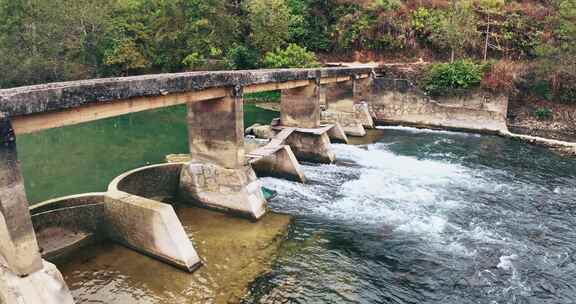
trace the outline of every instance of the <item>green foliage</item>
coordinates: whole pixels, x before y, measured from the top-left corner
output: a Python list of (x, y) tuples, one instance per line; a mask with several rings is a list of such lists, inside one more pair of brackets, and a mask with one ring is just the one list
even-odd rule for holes
[[(351, 60), (350, 54), (375, 55), (373, 59), (397, 56), (412, 60), (411, 56), (416, 55), (429, 59), (466, 58), (482, 58), (488, 24), (488, 59), (538, 60), (537, 82), (546, 84), (549, 99), (569, 103), (576, 99), (576, 2), (572, 0), (523, 1), (517, 0), (376, 0), (372, 1), (338, 0), (88, 0), (0, 0), (0, 87), (4, 87), (83, 78), (206, 69), (253, 69), (261, 66), (278, 67), (314, 66), (318, 64), (313, 54), (289, 45), (298, 45), (316, 53)], [(493, 76), (489, 81), (494, 88), (503, 80)]]
[(536, 109), (533, 114), (537, 119), (542, 121), (551, 119), (553, 117), (553, 113), (551, 109), (542, 107), (540, 107)]
[(401, 7), (401, 1), (397, 0), (375, 0), (373, 4), (372, 5), (372, 9), (389, 11), (391, 10), (395, 10)]
[(432, 38), (437, 45), (451, 52), (451, 61), (453, 61), (457, 55), (463, 55), (466, 49), (475, 47), (479, 42), (480, 35), (476, 28), (476, 16), (474, 15), (470, 1), (464, 0), (457, 1), (452, 0), (452, 6), (449, 10), (445, 12), (445, 18), (440, 19), (439, 22), (438, 27), (433, 29)]
[(269, 102), (279, 102), (281, 98), (281, 92), (279, 91), (265, 91), (267, 92), (263, 92), (249, 93), (244, 95), (244, 100), (248, 101)]
[(484, 72), (484, 66), (473, 62), (469, 60), (458, 60), (452, 63), (433, 64), (428, 71), (424, 79), (424, 90), (432, 96), (448, 95), (452, 93), (456, 90), (466, 90), (477, 87), (480, 85)]
[(290, 10), (284, 0), (248, 0), (246, 7), (248, 14), (251, 31), (250, 38), (253, 45), (264, 52), (276, 49), (284, 45), (290, 36), (289, 29), (291, 18)]
[(268, 68), (311, 68), (320, 66), (318, 62), (314, 53), (307, 51), (306, 49), (295, 44), (289, 44), (288, 48), (282, 49), (278, 49), (275, 51), (266, 53), (264, 60), (264, 66)]
[(250, 69), (254, 69), (258, 68), (259, 55), (257, 51), (249, 48), (243, 45), (236, 45), (227, 51), (229, 52), (226, 55), (226, 60), (230, 69), (243, 70)]
[(185, 57), (183, 61), (182, 62), (188, 69), (192, 70), (196, 70), (205, 65), (206, 63), (206, 59), (200, 54), (196, 52), (194, 52)]

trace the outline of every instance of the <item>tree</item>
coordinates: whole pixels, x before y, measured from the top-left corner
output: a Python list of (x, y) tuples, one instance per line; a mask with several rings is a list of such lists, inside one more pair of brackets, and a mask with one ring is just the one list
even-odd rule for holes
[(289, 29), (291, 18), (290, 10), (284, 0), (248, 0), (246, 7), (248, 13), (251, 32), (250, 37), (252, 44), (263, 52), (274, 50), (284, 45), (287, 41), (290, 35)]
[(439, 42), (440, 45), (450, 50), (450, 56), (451, 62), (454, 62), (456, 55), (461, 55), (467, 47), (473, 47), (478, 43), (479, 34), (476, 28), (476, 18), (472, 9), (472, 2), (465, 0), (452, 0), (451, 7), (446, 13), (446, 18), (443, 18), (433, 34), (433, 39)]
[(490, 45), (490, 39), (492, 35), (492, 24), (495, 18), (500, 12), (502, 8), (505, 4), (504, 0), (478, 0), (478, 5), (480, 14), (484, 16), (485, 20), (485, 29), (484, 33), (485, 37), (484, 43), (483, 56), (484, 61), (487, 61), (488, 56), (488, 52)]
[(544, 42), (539, 46), (537, 51), (541, 59), (539, 67), (541, 73), (548, 77), (555, 99), (562, 102), (576, 102), (576, 3), (572, 0), (556, 0), (558, 14), (549, 19), (554, 31), (553, 39)]
[(94, 1), (82, 0), (62, 0), (44, 1), (22, 0), (0, 0), (0, 51), (2, 55), (0, 61), (0, 68), (2, 75), (0, 86), (8, 86), (30, 84), (42, 82), (82, 78), (97, 75), (96, 67), (99, 60), (94, 51), (105, 27), (113, 0)]

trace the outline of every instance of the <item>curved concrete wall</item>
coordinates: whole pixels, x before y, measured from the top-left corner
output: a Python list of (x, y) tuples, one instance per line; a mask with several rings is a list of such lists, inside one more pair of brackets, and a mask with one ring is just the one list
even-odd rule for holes
[(35, 206), (30, 209), (32, 216), (32, 221), (40, 249), (43, 257), (50, 260), (53, 260), (66, 254), (83, 245), (100, 239), (105, 237), (104, 226), (105, 221), (104, 210), (104, 201), (105, 197), (104, 193), (89, 193), (86, 194), (70, 196), (47, 201)]
[(150, 199), (154, 198), (158, 199), (175, 196), (178, 190), (180, 175), (182, 169), (183, 163), (168, 163), (148, 166), (129, 171), (120, 175), (109, 184), (108, 191), (120, 191)]

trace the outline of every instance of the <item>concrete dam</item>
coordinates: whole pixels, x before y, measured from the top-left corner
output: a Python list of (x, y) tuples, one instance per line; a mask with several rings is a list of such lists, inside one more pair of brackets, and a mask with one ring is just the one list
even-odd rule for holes
[[(95, 239), (107, 239), (188, 272), (193, 272), (202, 266), (201, 258), (175, 213), (174, 207), (162, 198), (177, 197), (180, 201), (259, 222), (267, 215), (267, 204), (258, 177), (265, 176), (280, 177), (304, 183), (307, 179), (298, 161), (332, 163), (337, 159), (330, 142), (348, 143), (350, 136), (362, 136), (377, 124), (395, 123), (502, 134), (506, 134), (507, 97), (478, 92), (471, 96), (441, 100), (432, 100), (404, 79), (395, 79), (386, 68), (360, 68), (333, 68), (180, 73), (68, 82), (0, 90), (0, 220), (0, 303), (51, 304), (75, 302), (56, 265), (48, 262), (52, 257), (66, 253), (74, 254), (74, 250)], [(111, 181), (106, 192), (80, 194), (51, 200), (30, 207), (26, 194), (16, 144), (19, 135), (175, 105), (186, 105), (189, 154), (164, 164), (154, 164), (126, 172)], [(280, 117), (266, 127), (266, 141), (255, 146), (245, 144), (243, 94), (281, 90)], [(351, 90), (351, 100), (336, 105), (334, 98), (343, 88)]]

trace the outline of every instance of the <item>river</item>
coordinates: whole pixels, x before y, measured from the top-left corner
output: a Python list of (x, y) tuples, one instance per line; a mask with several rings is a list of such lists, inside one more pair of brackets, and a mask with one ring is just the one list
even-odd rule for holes
[(264, 178), (264, 185), (278, 192), (279, 196), (270, 204), (274, 210), (295, 215), (295, 224), (272, 273), (258, 280), (252, 287), (252, 293), (245, 303), (576, 303), (576, 220), (576, 160), (559, 157), (544, 149), (498, 137), (397, 127), (379, 128), (383, 136), (374, 143), (359, 145), (334, 145), (338, 161), (335, 165), (307, 165), (303, 167), (311, 183), (305, 185), (269, 178)]
[[(265, 186), (279, 193), (269, 204), (273, 210), (294, 215), (294, 223), (271, 272), (255, 281), (245, 303), (576, 303), (576, 207), (576, 160), (560, 157), (544, 149), (498, 137), (397, 127), (384, 127), (370, 133), (376, 141), (354, 145), (334, 145), (338, 161), (333, 165), (303, 164), (310, 183), (302, 184), (271, 178), (262, 179)], [(161, 162), (166, 154), (186, 152), (185, 107), (141, 113), (19, 137), (18, 146), (23, 165), (28, 195), (32, 204), (53, 197), (88, 191), (103, 191), (110, 180), (123, 171), (150, 163)], [(269, 121), (274, 113), (260, 111), (250, 105), (246, 109), (246, 124)]]

